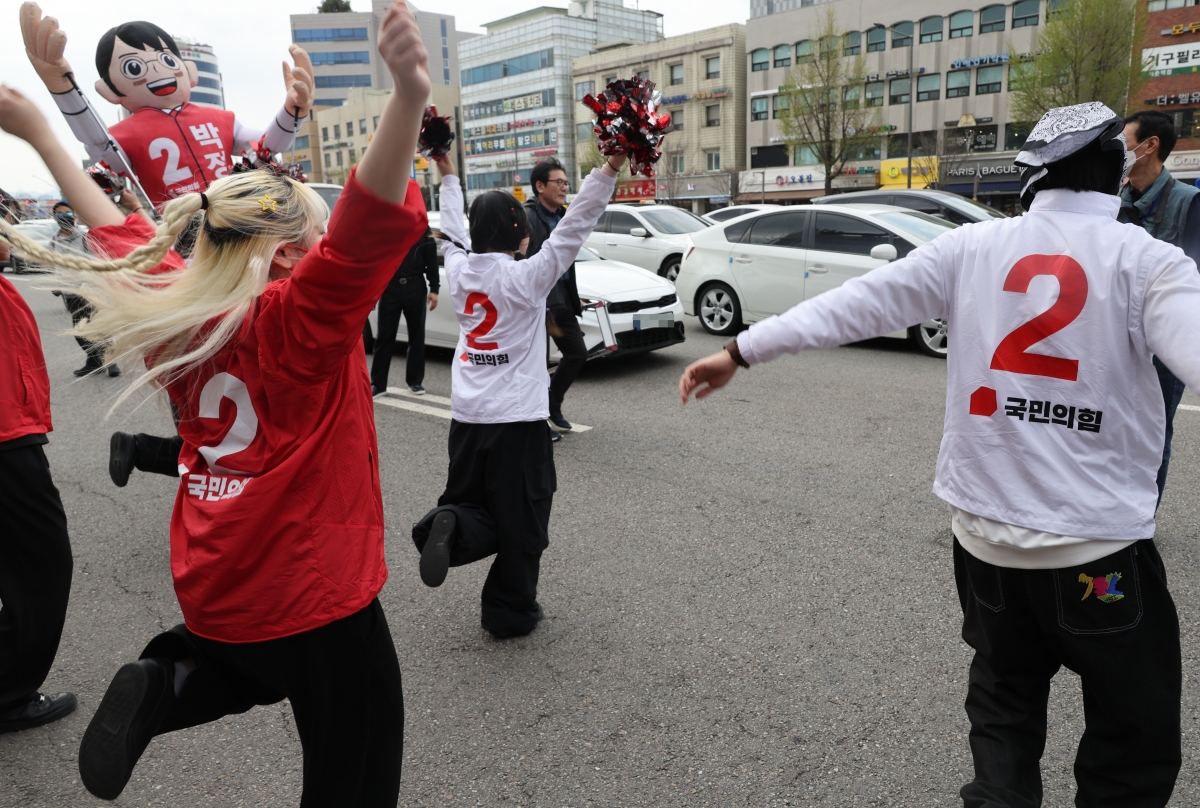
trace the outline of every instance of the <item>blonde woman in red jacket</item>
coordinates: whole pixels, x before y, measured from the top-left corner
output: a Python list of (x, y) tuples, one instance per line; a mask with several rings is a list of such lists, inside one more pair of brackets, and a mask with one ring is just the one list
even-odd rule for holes
[[(287, 177), (256, 170), (214, 182), (205, 194), (186, 195), (168, 204), (157, 232), (135, 215), (124, 220), (59, 147), (37, 110), (12, 90), (0, 91), (0, 126), (34, 145), (91, 230), (91, 247), (110, 260), (41, 255), (36, 244), (14, 236), (15, 246), (40, 263), (60, 266), (65, 287), (89, 300), (96, 312), (76, 329), (82, 335), (106, 334), (111, 356), (148, 367), (124, 394), (149, 384), (166, 390), (180, 415), (180, 487), (171, 521), (171, 568), (185, 624), (152, 640), (138, 660), (119, 669), (82, 740), (78, 763), (85, 786), (99, 798), (116, 799), (153, 736), (289, 699), (304, 750), (303, 805), (396, 806), (404, 727), (398, 659), (377, 596), (385, 581), (383, 513), (369, 380), (358, 348), (361, 326), (401, 259), (427, 228), (421, 193), (407, 178), (430, 86), (426, 53), (412, 12), (400, 1), (385, 14), (378, 45), (395, 85), (369, 149), (351, 176), (322, 236), (326, 210), (316, 193)], [(203, 216), (191, 265), (184, 267), (168, 251), (176, 236), (197, 212)]]

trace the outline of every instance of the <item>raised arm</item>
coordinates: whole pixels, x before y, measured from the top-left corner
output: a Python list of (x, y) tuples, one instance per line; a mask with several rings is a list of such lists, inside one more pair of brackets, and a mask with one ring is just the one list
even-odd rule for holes
[(447, 250), (472, 249), (469, 233), (463, 218), (464, 200), (460, 181), (453, 164), (448, 156), (442, 156), (435, 161), (442, 178), (440, 213), (441, 219), (440, 230), (452, 243), (447, 244)]

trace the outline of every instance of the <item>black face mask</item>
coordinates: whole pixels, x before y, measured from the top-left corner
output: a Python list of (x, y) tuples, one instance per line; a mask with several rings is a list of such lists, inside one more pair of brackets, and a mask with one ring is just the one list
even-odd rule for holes
[(53, 214), (56, 220), (61, 229), (66, 230), (73, 230), (75, 227), (75, 217), (73, 212), (60, 212)]

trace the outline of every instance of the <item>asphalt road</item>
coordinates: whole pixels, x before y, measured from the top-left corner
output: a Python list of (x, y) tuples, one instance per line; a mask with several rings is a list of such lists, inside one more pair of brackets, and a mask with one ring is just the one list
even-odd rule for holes
[[(494, 642), (479, 628), (478, 597), (486, 567), (454, 568), (440, 590), (422, 586), (408, 526), (434, 503), (445, 481), (447, 420), (434, 414), (377, 406), (390, 578), (381, 596), (401, 660), (407, 713), (402, 806), (755, 806), (952, 806), (971, 769), (962, 704), (970, 653), (960, 639), (947, 510), (930, 492), (942, 423), (945, 368), (901, 343), (883, 340), (791, 358), (743, 373), (725, 391), (681, 409), (675, 387), (684, 365), (722, 345), (688, 317), (688, 342), (654, 354), (589, 366), (569, 394), (565, 413), (593, 430), (568, 436), (555, 450), (559, 482), (539, 594), (548, 618), (528, 639)], [(169, 576), (167, 526), (177, 481), (137, 473), (126, 489), (115, 489), (105, 472), (111, 430), (170, 432), (169, 414), (155, 400), (103, 420), (121, 381), (71, 377), (83, 354), (62, 332), (68, 319), (58, 300), (18, 279), (41, 323), (53, 387), (55, 430), (47, 452), (68, 513), (76, 561), (71, 605), (60, 652), (45, 689), (76, 691), (81, 709), (56, 725), (0, 737), (0, 807), (94, 806), (76, 771), (76, 745), (112, 674), (157, 632), (181, 620)], [(295, 806), (298, 802), (302, 756), (286, 703), (154, 740), (116, 806)], [(1198, 643), (1200, 570), (1200, 411), (1182, 411), (1176, 421), (1175, 456), (1157, 532), (1184, 626), (1184, 763), (1172, 806), (1200, 804)], [(1048, 806), (1073, 804), (1072, 760), (1084, 720), (1077, 678), (1063, 671), (1054, 682), (1045, 773)], [(450, 352), (432, 351), (425, 382), (432, 395), (449, 395)], [(393, 383), (403, 383), (403, 356), (394, 360)]]

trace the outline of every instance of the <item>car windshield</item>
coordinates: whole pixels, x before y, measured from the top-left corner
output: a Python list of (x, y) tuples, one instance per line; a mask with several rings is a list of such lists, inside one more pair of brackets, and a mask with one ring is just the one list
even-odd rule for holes
[(876, 214), (879, 220), (913, 237), (922, 242), (930, 241), (946, 232), (959, 226), (946, 220), (915, 211)]
[(953, 204), (961, 209), (965, 208), (969, 210), (974, 210), (975, 213), (982, 212), (993, 218), (1008, 218), (1005, 214), (995, 209), (967, 197), (963, 197), (955, 200)]
[(658, 233), (669, 235), (685, 234), (695, 232), (710, 227), (710, 223), (691, 213), (677, 208), (662, 208), (655, 210), (638, 211)]
[(575, 260), (578, 262), (595, 261), (602, 260), (600, 256), (585, 246), (581, 246), (578, 252)]
[(331, 212), (342, 192), (342, 187), (313, 187), (312, 189), (321, 197), (328, 207)]

